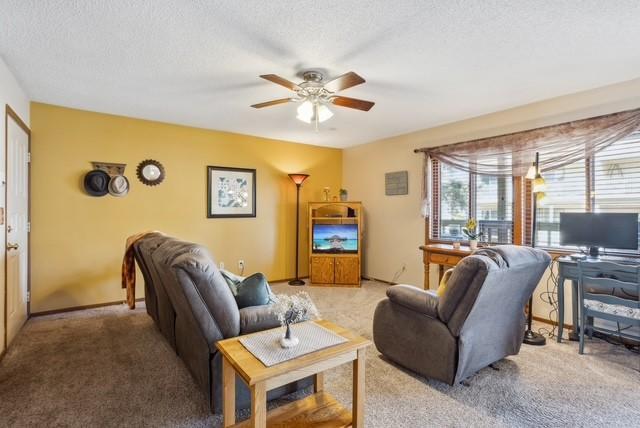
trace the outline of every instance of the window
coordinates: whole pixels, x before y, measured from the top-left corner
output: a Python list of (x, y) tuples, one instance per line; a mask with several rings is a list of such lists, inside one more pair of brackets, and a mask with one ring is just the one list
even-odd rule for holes
[(442, 163), (440, 174), (441, 178), (440, 193), (441, 197), (440, 210), (440, 225), (439, 236), (444, 239), (462, 239), (462, 228), (469, 218), (469, 174), (461, 170), (452, 167)]
[(538, 207), (536, 245), (544, 247), (560, 247), (559, 232), (559, 217), (561, 212), (621, 212), (640, 213), (640, 133), (636, 133), (585, 159), (563, 168), (543, 174), (547, 184), (546, 197)]
[(467, 240), (461, 231), (470, 216), (476, 218), (479, 223), (479, 228), (483, 235), (482, 240), (494, 243), (513, 243), (513, 179), (509, 177), (498, 177), (474, 175), (451, 166), (434, 161), (433, 165), (434, 175), (433, 183), (437, 188), (436, 197), (437, 201), (434, 205), (434, 220), (432, 232), (433, 238), (445, 240)]
[(476, 202), (475, 217), (479, 222), (480, 228), (484, 235), (482, 240), (494, 243), (513, 243), (513, 179), (508, 177), (476, 176)]
[[(536, 246), (551, 248), (560, 248), (559, 215), (564, 212), (621, 212), (640, 213), (640, 131), (589, 157), (558, 169), (543, 173), (547, 186), (545, 199), (538, 204)], [(435, 240), (462, 241), (466, 239), (461, 230), (469, 217), (475, 217), (479, 222), (479, 226), (484, 235), (482, 240), (494, 243), (530, 243), (531, 218), (530, 185), (518, 178), (475, 175), (433, 160), (432, 167), (433, 204), (431, 238)], [(514, 219), (517, 215), (524, 220), (516, 227), (523, 236), (514, 237)], [(516, 192), (515, 183), (524, 183)], [(521, 198), (518, 204), (513, 204), (517, 195)], [(521, 208), (515, 213), (516, 205)]]

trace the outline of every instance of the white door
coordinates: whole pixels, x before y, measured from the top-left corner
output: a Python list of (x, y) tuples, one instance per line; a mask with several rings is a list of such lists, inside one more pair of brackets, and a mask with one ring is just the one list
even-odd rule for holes
[(27, 319), (28, 263), (28, 249), (29, 173), (29, 135), (9, 116), (7, 123), (7, 180), (6, 187), (7, 191), (6, 212), (6, 276), (7, 298), (6, 302), (7, 330), (7, 345), (9, 345)]

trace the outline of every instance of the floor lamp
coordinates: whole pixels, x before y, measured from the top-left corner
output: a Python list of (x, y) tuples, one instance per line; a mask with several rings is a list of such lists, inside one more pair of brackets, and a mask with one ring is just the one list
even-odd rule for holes
[[(537, 202), (544, 197), (544, 190), (546, 189), (546, 185), (544, 179), (540, 173), (539, 160), (539, 153), (536, 152), (534, 163), (528, 172), (526, 178), (534, 180), (532, 190), (533, 195), (532, 218), (532, 247), (535, 247), (537, 230), (536, 226), (537, 220)], [(532, 330), (533, 310), (533, 293), (529, 300), (529, 307), (527, 321), (527, 329), (524, 334), (523, 343), (536, 346), (541, 346), (546, 344), (546, 340), (544, 336)]]
[(300, 190), (302, 183), (310, 176), (307, 174), (289, 174), (289, 176), (296, 185), (296, 238), (295, 261), (295, 279), (288, 282), (289, 285), (298, 286), (305, 285), (305, 282), (299, 279), (299, 273), (298, 269), (299, 259), (299, 212), (300, 194)]

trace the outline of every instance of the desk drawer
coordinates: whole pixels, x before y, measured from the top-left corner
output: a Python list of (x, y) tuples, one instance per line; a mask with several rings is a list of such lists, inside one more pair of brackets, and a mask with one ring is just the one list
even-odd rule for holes
[(433, 253), (430, 256), (430, 262), (436, 264), (440, 264), (445, 265), (454, 266), (463, 258), (459, 256), (455, 256)]
[[(577, 265), (573, 264), (560, 263), (560, 273), (565, 279), (576, 280), (578, 279), (578, 269)], [(626, 282), (632, 282), (636, 280), (635, 275), (631, 273), (625, 272), (620, 272), (612, 271), (611, 274), (613, 274), (618, 280)], [(600, 274), (600, 270), (596, 269), (585, 268), (584, 271), (586, 276), (596, 277)]]

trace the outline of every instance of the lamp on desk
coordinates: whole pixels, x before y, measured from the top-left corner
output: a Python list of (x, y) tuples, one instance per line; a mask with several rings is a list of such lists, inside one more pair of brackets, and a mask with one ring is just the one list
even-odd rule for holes
[[(533, 185), (532, 190), (533, 194), (532, 217), (532, 247), (535, 247), (537, 229), (536, 231), (537, 215), (537, 203), (543, 200), (545, 196), (546, 185), (545, 181), (540, 172), (539, 157), (539, 153), (536, 151), (535, 161), (529, 169), (525, 178), (528, 179), (533, 180)], [(524, 334), (523, 343), (536, 346), (541, 346), (546, 344), (546, 340), (544, 336), (532, 330), (533, 310), (533, 293), (529, 300), (528, 306), (527, 329)]]
[(298, 268), (299, 260), (299, 212), (300, 192), (300, 188), (302, 184), (309, 176), (308, 174), (289, 174), (289, 178), (296, 184), (296, 238), (295, 261), (295, 279), (288, 282), (289, 285), (300, 286), (305, 285), (304, 281), (299, 278)]

